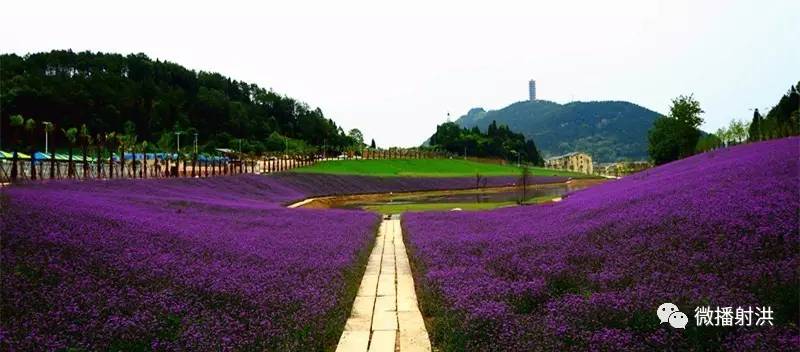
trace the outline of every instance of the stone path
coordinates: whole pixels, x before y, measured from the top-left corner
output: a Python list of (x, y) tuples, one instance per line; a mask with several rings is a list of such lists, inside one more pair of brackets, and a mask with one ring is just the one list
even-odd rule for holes
[(431, 351), (431, 345), (417, 301), (407, 253), (402, 238), (399, 216), (393, 215), (391, 219), (386, 219), (381, 223), (376, 240), (376, 244), (370, 255), (365, 273), (360, 285), (351, 313), (337, 347), (336, 352), (376, 352), (380, 351), (397, 352)]

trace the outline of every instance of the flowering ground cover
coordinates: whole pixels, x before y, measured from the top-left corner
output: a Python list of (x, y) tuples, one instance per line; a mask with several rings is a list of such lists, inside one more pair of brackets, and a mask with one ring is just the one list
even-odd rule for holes
[[(561, 203), (466, 213), (456, 212), (409, 213), (403, 219), (421, 294), (423, 312), (428, 315), (433, 343), (444, 351), (628, 350), (796, 350), (800, 344), (798, 325), (800, 286), (800, 245), (798, 215), (800, 211), (799, 138), (791, 138), (733, 147), (696, 156), (572, 194)], [(696, 326), (695, 308), (699, 306), (724, 307), (772, 307), (773, 319), (763, 326)], [(655, 310), (664, 302), (675, 303), (691, 320), (685, 330), (660, 324)]]
[(129, 180), (76, 183), (62, 182), (6, 188), (0, 196), (1, 267), (2, 297), (0, 308), (0, 350), (253, 350), (306, 351), (331, 349), (336, 344), (357, 288), (379, 217), (371, 213), (335, 210), (284, 209), (283, 203), (307, 197), (303, 191), (282, 184), (277, 179), (259, 176), (238, 176), (205, 179)]

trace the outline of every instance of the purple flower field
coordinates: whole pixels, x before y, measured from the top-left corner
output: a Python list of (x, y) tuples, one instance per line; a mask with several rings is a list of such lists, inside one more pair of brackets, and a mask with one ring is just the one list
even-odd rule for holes
[[(414, 213), (404, 215), (404, 226), (418, 276), (423, 312), (430, 317), (432, 342), (444, 351), (629, 350), (796, 350), (800, 345), (798, 323), (800, 287), (799, 182), (800, 138), (790, 138), (734, 147), (699, 155), (572, 194), (563, 202), (539, 206), (509, 208), (475, 213), (448, 212)], [(696, 326), (694, 309), (698, 306), (727, 307), (770, 306), (774, 312), (773, 326), (725, 327)], [(685, 330), (659, 324), (656, 309), (664, 302), (674, 302), (690, 319)]]
[(322, 350), (335, 346), (348, 313), (379, 218), (372, 213), (334, 210), (284, 209), (282, 203), (303, 198), (307, 195), (272, 178), (259, 176), (239, 176), (199, 179), (101, 181), (78, 183), (58, 182), (7, 188), (0, 196), (0, 232), (2, 236), (2, 290), (0, 350), (280, 350)]

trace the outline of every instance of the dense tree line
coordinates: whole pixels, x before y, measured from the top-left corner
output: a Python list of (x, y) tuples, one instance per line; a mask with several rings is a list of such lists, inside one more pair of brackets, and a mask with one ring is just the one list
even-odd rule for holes
[(497, 157), (512, 160), (520, 159), (535, 165), (543, 165), (543, 160), (533, 140), (526, 140), (523, 134), (512, 132), (506, 124), (498, 126), (495, 120), (487, 128), (487, 132), (483, 133), (477, 126), (470, 129), (464, 128), (453, 122), (447, 122), (438, 126), (436, 132), (430, 139), (430, 145), (455, 154), (480, 157)]
[[(176, 132), (182, 132), (181, 145), (189, 146), (197, 132), (201, 151), (217, 148), (238, 148), (240, 139), (244, 152), (282, 151), (289, 146), (306, 148), (325, 145), (330, 150), (343, 150), (353, 145), (355, 141), (330, 119), (325, 118), (321, 110), (253, 84), (235, 80), (216, 73), (191, 70), (170, 62), (150, 59), (144, 54), (123, 55), (87, 52), (53, 51), (22, 56), (4, 53), (0, 58), (0, 104), (2, 108), (3, 147), (7, 146), (14, 130), (10, 125), (10, 116), (19, 115), (55, 125), (57, 131), (85, 125), (91, 134), (122, 133), (138, 136), (139, 141), (149, 141), (163, 150), (174, 150)], [(66, 145), (66, 134), (54, 133), (51, 137), (61, 146)]]
[(752, 141), (764, 140), (796, 135), (800, 134), (800, 81), (796, 86), (792, 86), (787, 93), (782, 96), (777, 105), (770, 109), (765, 117), (761, 116), (760, 112), (756, 109), (748, 130), (749, 140)]
[(721, 127), (714, 134), (705, 134), (697, 128), (704, 120), (699, 116), (703, 112), (699, 103), (691, 96), (681, 96), (673, 100), (669, 115), (657, 119), (649, 133), (649, 154), (655, 164), (661, 164), (689, 156), (695, 153), (747, 142), (751, 142), (800, 135), (800, 81), (796, 86), (792, 86), (770, 110), (766, 116), (762, 116), (759, 110), (755, 108), (752, 120), (748, 122), (742, 120), (732, 119), (728, 126)]

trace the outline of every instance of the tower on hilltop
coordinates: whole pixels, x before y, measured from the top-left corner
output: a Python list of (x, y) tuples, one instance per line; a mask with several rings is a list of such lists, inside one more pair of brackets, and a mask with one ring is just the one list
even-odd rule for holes
[(536, 99), (536, 84), (535, 80), (531, 79), (529, 82), (529, 100), (531, 101), (535, 101)]

